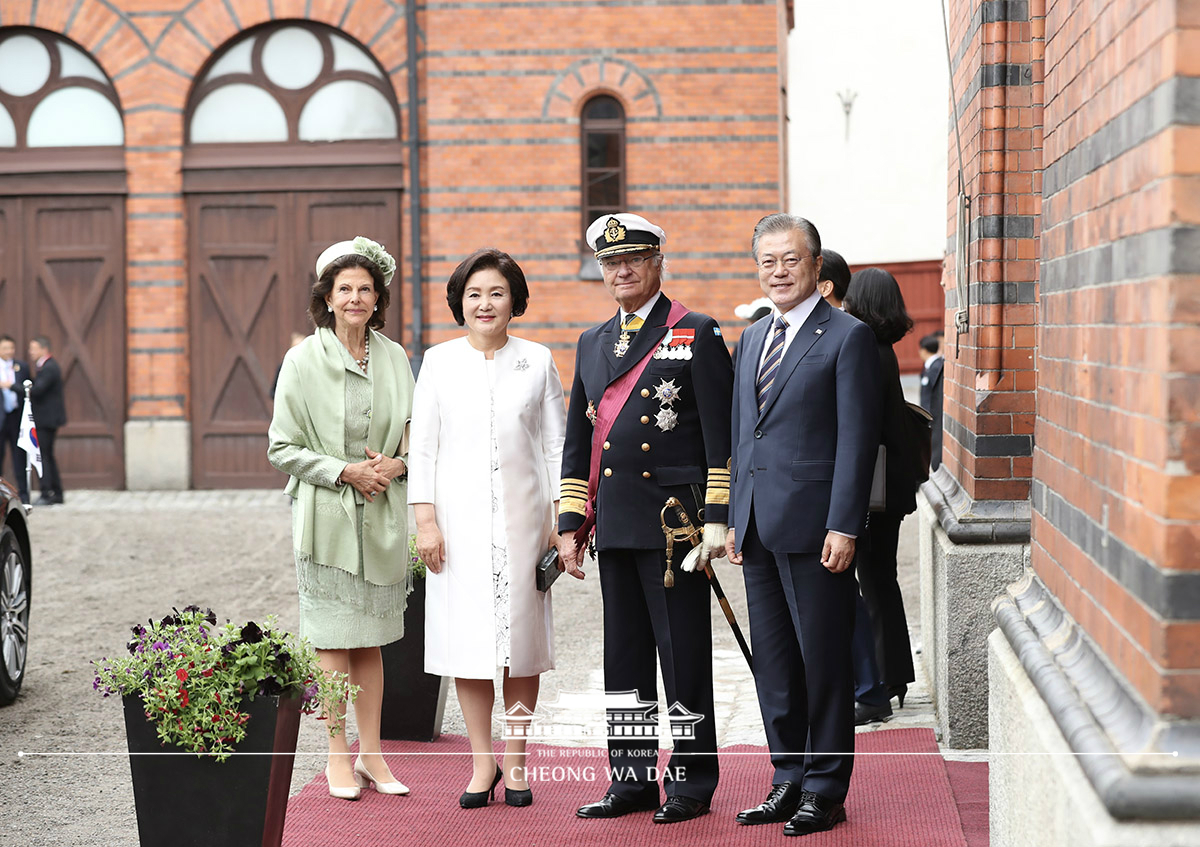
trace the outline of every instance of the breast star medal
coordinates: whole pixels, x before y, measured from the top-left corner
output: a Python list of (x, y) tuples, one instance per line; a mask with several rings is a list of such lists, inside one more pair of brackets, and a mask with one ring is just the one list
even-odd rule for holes
[(678, 421), (677, 413), (670, 406), (662, 406), (656, 414), (655, 419), (657, 427), (664, 432), (668, 432), (674, 429)]
[(659, 384), (655, 388), (654, 398), (664, 404), (668, 405), (672, 404), (680, 398), (681, 389), (675, 385), (674, 380), (661, 379)]

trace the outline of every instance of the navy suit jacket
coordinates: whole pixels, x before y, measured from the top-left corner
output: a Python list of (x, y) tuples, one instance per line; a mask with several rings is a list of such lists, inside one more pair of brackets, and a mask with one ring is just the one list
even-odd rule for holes
[(872, 474), (880, 441), (881, 384), (875, 338), (867, 326), (821, 299), (786, 351), (763, 412), (759, 415), (756, 394), (757, 373), (762, 352), (772, 330), (774, 313), (753, 324), (743, 335), (735, 374), (732, 419), (733, 458), (730, 509), (737, 549), (741, 551), (752, 506), (758, 535), (765, 547), (775, 553), (820, 553), (829, 529), (856, 536), (861, 533), (868, 508)]
[(38, 428), (55, 429), (60, 428), (68, 422), (65, 408), (63, 378), (61, 369), (56, 359), (50, 356), (37, 372), (30, 391), (35, 423)]

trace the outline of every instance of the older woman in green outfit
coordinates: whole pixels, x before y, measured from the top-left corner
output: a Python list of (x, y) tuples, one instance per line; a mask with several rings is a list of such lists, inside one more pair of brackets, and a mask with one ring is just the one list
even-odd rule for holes
[(409, 567), (405, 454), (414, 380), (404, 349), (378, 332), (384, 324), (395, 261), (378, 243), (360, 237), (330, 246), (318, 259), (309, 310), (317, 331), (287, 353), (278, 378), (268, 454), (271, 465), (292, 476), (285, 491), (292, 497), (293, 542), (299, 593), (300, 634), (313, 644), (325, 669), (349, 674), (351, 683), (362, 688), (354, 704), (359, 735), (359, 757), (351, 766), (345, 733), (331, 733), (326, 775), (331, 796), (356, 800), (366, 784), (385, 794), (408, 794), (408, 788), (394, 778), (381, 754), (380, 734), (383, 670), (379, 647), (401, 638), (412, 573)]

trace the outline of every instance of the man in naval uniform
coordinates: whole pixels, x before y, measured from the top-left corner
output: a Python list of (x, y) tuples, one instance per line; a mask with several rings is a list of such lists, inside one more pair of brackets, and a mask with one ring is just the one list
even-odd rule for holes
[(643, 703), (657, 703), (656, 649), (672, 714), (695, 723), (693, 738), (675, 738), (675, 753), (663, 773), (666, 801), (661, 804), (655, 774), (657, 738), (609, 739), (612, 784), (603, 798), (578, 809), (579, 818), (606, 818), (655, 809), (654, 823), (682, 822), (707, 812), (718, 781), (713, 695), (709, 585), (700, 567), (684, 573), (679, 565), (690, 547), (675, 548), (674, 566), (668, 574), (660, 512), (672, 495), (684, 505), (694, 525), (703, 527), (699, 566), (721, 554), (728, 509), (732, 367), (720, 327), (712, 317), (691, 311), (661, 293), (665, 232), (639, 215), (619, 214), (598, 218), (587, 230), (607, 288), (620, 307), (611, 319), (584, 332), (579, 338), (563, 456), (559, 530), (569, 541), (566, 569), (580, 577), (585, 541), (593, 519), (603, 601), (606, 689), (611, 696), (634, 691)]

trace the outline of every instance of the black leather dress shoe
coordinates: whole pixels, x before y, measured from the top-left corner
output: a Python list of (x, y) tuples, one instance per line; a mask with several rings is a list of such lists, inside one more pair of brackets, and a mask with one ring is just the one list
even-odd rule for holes
[(855, 725), (859, 726), (871, 723), (884, 722), (894, 714), (889, 702), (877, 706), (869, 705), (856, 701), (854, 709), (855, 715)]
[(799, 782), (788, 781), (773, 786), (765, 801), (756, 807), (739, 812), (736, 817), (737, 823), (745, 825), (780, 823), (788, 821), (795, 813), (800, 805), (803, 793)]
[(613, 818), (636, 812), (652, 811), (658, 807), (657, 797), (647, 800), (627, 800), (609, 792), (599, 801), (585, 805), (577, 809), (576, 815), (581, 818)]
[(701, 816), (709, 811), (709, 805), (702, 801), (689, 797), (676, 795), (669, 797), (653, 816), (654, 823), (659, 824), (676, 823), (692, 819)]
[(784, 836), (800, 836), (830, 830), (837, 824), (846, 820), (845, 806), (842, 802), (835, 801), (812, 792), (805, 791), (803, 799), (795, 815), (784, 825)]

